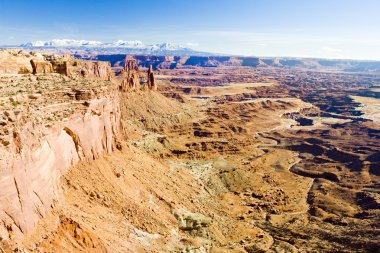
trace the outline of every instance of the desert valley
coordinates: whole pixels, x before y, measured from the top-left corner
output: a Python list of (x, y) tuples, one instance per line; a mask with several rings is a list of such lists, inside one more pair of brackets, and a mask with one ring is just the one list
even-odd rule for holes
[(72, 0), (58, 1), (0, 0), (0, 253), (375, 253), (380, 252), (380, 1), (358, 0), (180, 0)]
[(218, 56), (201, 56), (94, 53), (79, 51), (54, 52), (24, 49), (0, 49), (0, 183), (0, 252), (184, 252), (188, 253), (227, 252), (375, 252), (380, 248), (380, 62), (359, 61)]

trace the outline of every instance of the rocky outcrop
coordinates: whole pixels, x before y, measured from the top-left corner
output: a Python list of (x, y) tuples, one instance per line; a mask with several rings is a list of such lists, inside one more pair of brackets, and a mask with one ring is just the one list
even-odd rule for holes
[[(47, 128), (43, 125), (37, 125), (30, 121), (26, 112), (20, 112), (14, 116), (17, 120), (14, 125), (6, 144), (0, 146), (0, 167), (2, 168), (0, 180), (3, 189), (0, 193), (0, 218), (4, 226), (0, 231), (0, 237), (5, 238), (12, 237), (19, 238), (31, 231), (39, 219), (44, 216), (45, 211), (50, 207), (56, 195), (56, 187), (58, 179), (71, 167), (75, 165), (80, 161), (87, 161), (95, 159), (116, 149), (116, 136), (121, 133), (121, 117), (117, 93), (111, 96), (88, 101), (88, 107), (84, 108), (84, 113), (75, 113), (66, 122), (56, 122)], [(8, 117), (8, 120), (4, 120), (7, 125), (12, 117)]]
[(157, 86), (155, 82), (154, 74), (153, 72), (152, 65), (150, 65), (148, 70), (147, 77), (147, 85), (150, 90), (157, 90)]
[(121, 85), (121, 89), (124, 91), (130, 90), (134, 90), (139, 87), (140, 87), (140, 78), (138, 66), (137, 61), (129, 56), (126, 56), (123, 73), (122, 74), (123, 79)]
[(152, 64), (151, 66), (150, 64), (147, 72), (146, 77), (141, 73), (140, 73), (138, 65), (138, 61), (131, 56), (127, 55), (125, 59), (124, 69), (120, 75), (122, 79), (121, 83), (120, 88), (123, 91), (142, 89), (157, 90), (157, 85), (155, 81)]
[(33, 69), (33, 74), (47, 73), (51, 73), (53, 72), (53, 68), (51, 63), (47, 61), (41, 61), (31, 60), (31, 64)]
[(107, 62), (91, 61), (93, 62), (81, 61), (74, 61), (70, 67), (69, 65), (69, 76), (72, 75), (82, 77), (86, 79), (106, 80), (110, 80), (111, 79), (113, 75), (110, 64)]
[[(5, 98), (0, 109), (0, 184), (4, 187), (0, 194), (0, 238), (18, 241), (31, 232), (37, 223), (45, 214), (59, 194), (57, 187), (59, 178), (79, 162), (87, 162), (101, 157), (112, 152), (120, 147), (118, 137), (123, 134), (121, 115), (119, 85), (113, 77), (109, 62), (104, 62), (79, 60), (69, 56), (44, 55), (21, 52), (0, 51), (0, 53), (6, 55), (5, 59), (0, 57), (0, 62), (5, 63), (0, 68), (2, 73), (13, 75), (2, 75), (0, 79), (1, 95)], [(125, 90), (131, 90), (148, 86), (152, 89), (156, 89), (153, 70), (149, 68), (147, 85), (140, 85), (140, 74), (136, 60), (127, 57), (120, 86)]]
[[(79, 162), (86, 162), (96, 159), (112, 152), (119, 147), (117, 139), (123, 132), (118, 86), (112, 78), (112, 73), (109, 64), (104, 62), (88, 62), (67, 57), (44, 56), (22, 52), (0, 52), (6, 55), (6, 61), (0, 57), (0, 62), (7, 62), (0, 66), (1, 71), (7, 75), (1, 75), (0, 80), (2, 102), (0, 110), (0, 184), (3, 188), (0, 192), (0, 239), (18, 241), (31, 232), (37, 223), (45, 214), (59, 194), (57, 187), (59, 178)], [(18, 75), (21, 68), (28, 74)]]
[(53, 65), (54, 72), (71, 77), (76, 78), (90, 79), (105, 80), (110, 80), (113, 75), (110, 64), (109, 62), (91, 61), (78, 60), (70, 56), (60, 57), (51, 59), (52, 67)]
[(138, 71), (138, 66), (137, 61), (130, 56), (126, 56), (124, 67), (124, 70), (127, 72), (134, 71)]
[(88, 61), (80, 60), (68, 55), (61, 56), (55, 55), (43, 55), (38, 53), (13, 50), (0, 50), (0, 74), (30, 74), (57, 73), (71, 77), (92, 80), (92, 79), (101, 80), (110, 80), (113, 76), (112, 70), (109, 62), (93, 61)]
[(42, 61), (44, 60), (42, 56), (43, 55), (37, 55), (18, 50), (0, 50), (0, 74), (22, 74), (33, 73), (33, 66), (32, 68), (31, 60), (38, 60)]

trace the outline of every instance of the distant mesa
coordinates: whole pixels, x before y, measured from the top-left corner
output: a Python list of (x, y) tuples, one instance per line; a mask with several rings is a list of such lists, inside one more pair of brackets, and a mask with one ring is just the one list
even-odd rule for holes
[[(239, 56), (205, 56), (173, 54), (168, 55), (156, 54), (132, 54), (131, 52), (130, 56), (137, 61), (137, 65), (148, 69), (151, 64), (154, 70), (161, 69), (171, 69), (201, 67), (213, 68), (222, 67), (243, 67), (266, 68), (299, 69), (303, 69), (321, 71), (335, 71), (354, 72), (373, 73), (380, 72), (380, 61), (374, 61), (340, 60), (314, 59), (300, 58), (283, 58), (285, 57), (275, 58), (247, 57)], [(86, 60), (109, 61), (112, 67), (122, 67), (125, 63), (125, 54), (113, 53), (115, 54), (91, 53), (87, 53), (75, 52), (71, 54), (77, 58)]]
[[(59, 54), (69, 54), (81, 59), (90, 60), (109, 61), (112, 67), (119, 66), (123, 66), (125, 55), (133, 55), (139, 65), (148, 68), (151, 64), (154, 69), (165, 69), (180, 68), (185, 66), (202, 67), (236, 67), (240, 66), (249, 67), (272, 67), (290, 69), (295, 68), (302, 69), (335, 71), (356, 72), (369, 72), (373, 73), (380, 72), (380, 61), (373, 61), (338, 59), (299, 58), (285, 57), (262, 57), (223, 55), (213, 53), (198, 51), (176, 44), (166, 42), (162, 43), (148, 45), (138, 40), (124, 41), (126, 40), (119, 40), (107, 43), (99, 41), (91, 40), (53, 39), (48, 41), (39, 40), (22, 44), (18, 46), (4, 46), (1, 48), (12, 48), (37, 51), (37, 52)], [(39, 68), (48, 68), (50, 67), (40, 65)]]

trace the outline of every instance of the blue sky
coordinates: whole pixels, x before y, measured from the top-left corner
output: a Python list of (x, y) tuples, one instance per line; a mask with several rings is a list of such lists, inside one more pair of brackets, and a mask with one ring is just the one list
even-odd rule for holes
[(376, 0), (154, 0), (114, 1), (108, 0), (45, 0), (0, 0), (0, 45), (13, 45), (36, 40), (48, 40), (57, 38), (97, 40), (108, 42), (119, 40), (140, 40), (147, 44), (162, 42), (171, 42), (189, 46), (197, 50), (228, 54), (267, 56), (286, 56), (365, 59), (380, 60), (380, 1)]

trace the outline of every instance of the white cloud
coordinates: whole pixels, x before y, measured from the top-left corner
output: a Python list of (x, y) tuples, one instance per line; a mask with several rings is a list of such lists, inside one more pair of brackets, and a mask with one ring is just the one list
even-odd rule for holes
[(186, 46), (193, 47), (198, 47), (199, 45), (199, 43), (188, 42), (187, 44), (186, 42)]
[(343, 51), (340, 49), (328, 47), (322, 47), (321, 50), (327, 53), (339, 53)]

